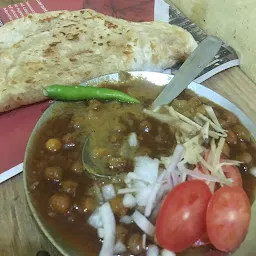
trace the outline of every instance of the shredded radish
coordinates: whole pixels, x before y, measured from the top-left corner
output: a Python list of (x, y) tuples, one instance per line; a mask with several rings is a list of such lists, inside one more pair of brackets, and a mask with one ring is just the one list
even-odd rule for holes
[(203, 152), (204, 152), (205, 148), (201, 145), (201, 135), (197, 135), (189, 141), (183, 144), (185, 148), (184, 159), (187, 163), (192, 164), (197, 164), (198, 160), (198, 156)]
[(222, 128), (216, 116), (212, 107), (207, 105), (204, 106), (206, 111), (214, 123), (218, 128), (222, 129)]
[(177, 144), (181, 144), (181, 136), (180, 136), (178, 131), (175, 132), (175, 137)]
[(148, 201), (145, 208), (144, 214), (147, 218), (148, 217), (150, 216), (155, 204), (156, 199), (157, 195), (158, 192), (162, 184), (162, 182), (165, 177), (167, 173), (167, 171), (164, 171), (158, 178), (156, 182), (152, 188), (152, 189), (149, 195)]
[(131, 133), (128, 137), (128, 142), (131, 148), (132, 147), (137, 147), (138, 146), (138, 142), (136, 133)]
[(125, 247), (124, 243), (119, 240), (118, 240), (115, 245), (114, 248), (114, 254), (121, 254), (126, 252), (127, 250), (126, 245)]
[(182, 162), (178, 164), (178, 167), (179, 171), (186, 173), (186, 174), (198, 179), (200, 179), (212, 182), (221, 182), (220, 179), (211, 175), (206, 175), (201, 173), (201, 172), (194, 170), (187, 169)]
[(125, 196), (123, 198), (123, 205), (128, 208), (134, 208), (136, 205), (137, 204), (136, 199), (132, 194), (125, 194)]
[(176, 254), (174, 252), (166, 250), (167, 249), (163, 249), (161, 252), (161, 256), (176, 256)]
[(146, 234), (143, 234), (142, 237), (142, 248), (145, 249), (146, 249), (146, 238), (147, 240)]
[(202, 136), (204, 140), (208, 140), (209, 138), (209, 122), (206, 122), (204, 126), (203, 126), (201, 130)]
[(141, 230), (148, 235), (148, 236), (153, 237), (155, 233), (155, 228), (149, 220), (143, 215), (138, 211), (136, 209), (132, 216), (133, 221), (134, 221)]
[(125, 216), (121, 216), (119, 221), (121, 222), (119, 223), (127, 224), (127, 225), (132, 223), (132, 218), (130, 216), (126, 215)]
[(168, 106), (168, 110), (170, 114), (170, 115), (178, 119), (179, 118), (177, 113), (174, 109), (174, 108), (170, 106), (169, 108)]
[(156, 119), (164, 123), (170, 124), (171, 125), (185, 132), (186, 133), (190, 134), (194, 134), (199, 130), (189, 124), (179, 119), (172, 117), (169, 115), (159, 113), (155, 113), (149, 110), (144, 109), (144, 113), (151, 117)]
[(99, 208), (97, 208), (90, 216), (88, 219), (88, 221), (89, 225), (90, 225), (96, 229), (101, 228), (103, 227), (103, 223), (99, 212)]
[(99, 256), (113, 256), (114, 250), (115, 239), (116, 227), (115, 218), (113, 212), (109, 203), (108, 202), (104, 204), (99, 208), (99, 212), (103, 223), (104, 232), (104, 236), (103, 243)]
[(176, 113), (180, 120), (181, 120), (191, 125), (192, 126), (193, 126), (198, 130), (200, 130), (202, 127), (198, 124), (193, 121), (187, 117), (183, 115), (176, 111)]
[(116, 197), (115, 189), (113, 185), (114, 184), (109, 184), (102, 187), (102, 193), (105, 200), (106, 201), (108, 201)]
[[(227, 137), (227, 135), (225, 131), (225, 130), (220, 127), (216, 126), (216, 124), (211, 120), (200, 113), (195, 114), (197, 115), (197, 117), (205, 121), (205, 122), (209, 122), (210, 126), (216, 131), (218, 132), (212, 132), (212, 134), (214, 134), (216, 136), (223, 137)], [(210, 135), (210, 132), (209, 133)]]
[(146, 253), (146, 256), (159, 256), (159, 248), (155, 245), (149, 245)]

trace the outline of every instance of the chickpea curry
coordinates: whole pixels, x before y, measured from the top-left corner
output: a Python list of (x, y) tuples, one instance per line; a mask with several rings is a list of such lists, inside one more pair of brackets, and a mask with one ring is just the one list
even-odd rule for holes
[[(191, 90), (186, 90), (169, 105), (163, 106), (157, 111), (150, 111), (150, 105), (160, 92), (161, 88), (141, 79), (118, 83), (102, 83), (101, 87), (116, 89), (140, 100), (139, 104), (122, 103), (117, 101), (102, 101), (92, 100), (84, 102), (69, 102), (62, 105), (62, 111), (44, 125), (37, 134), (35, 142), (36, 148), (29, 157), (28, 168), (28, 184), (36, 208), (47, 222), (55, 228), (61, 238), (80, 251), (81, 255), (96, 256), (120, 255), (124, 256), (137, 255), (205, 255), (212, 251), (231, 252), (237, 249), (246, 236), (250, 220), (250, 206), (254, 200), (254, 192), (256, 168), (256, 145), (248, 131), (234, 114), (206, 99), (195, 95)], [(110, 177), (104, 178), (91, 176), (84, 170), (81, 156), (84, 141), (88, 134), (92, 134), (92, 147), (91, 156)]]

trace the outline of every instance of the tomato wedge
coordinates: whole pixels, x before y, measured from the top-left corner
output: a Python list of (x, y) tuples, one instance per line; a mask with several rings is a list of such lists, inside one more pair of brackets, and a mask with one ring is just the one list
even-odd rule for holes
[(212, 194), (211, 193), (208, 186), (202, 180), (189, 180), (191, 181), (184, 182), (178, 185), (168, 193), (160, 209), (156, 223), (156, 239), (159, 244), (166, 249), (176, 252), (180, 252), (191, 246), (206, 233), (206, 216), (207, 206)]
[(232, 187), (226, 186), (217, 190), (212, 197), (210, 201), (208, 206), (206, 219), (207, 231), (210, 240), (213, 245), (219, 250), (226, 252), (230, 252), (238, 248), (241, 243), (244, 239), (247, 233), (249, 225), (251, 213), (251, 209), (249, 200), (244, 190), (240, 187)]

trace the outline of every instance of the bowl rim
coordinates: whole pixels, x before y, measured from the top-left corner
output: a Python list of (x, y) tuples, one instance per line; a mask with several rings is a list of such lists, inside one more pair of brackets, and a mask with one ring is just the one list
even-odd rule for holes
[[(40, 218), (36, 208), (33, 204), (33, 200), (28, 185), (27, 177), (26, 164), (29, 158), (30, 149), (33, 144), (33, 140), (39, 128), (44, 121), (48, 119), (57, 104), (60, 104), (60, 102), (56, 102), (49, 106), (44, 112), (37, 122), (29, 138), (25, 151), (24, 161), (23, 168), (23, 178), (25, 194), (28, 205), (33, 217), (43, 233), (47, 238), (62, 255), (66, 256), (70, 256), (70, 255), (59, 241), (57, 241), (49, 231), (41, 218)], [(241, 122), (250, 132), (254, 140), (256, 139), (256, 127), (254, 123), (248, 118), (246, 114), (231, 102), (225, 98), (214, 91), (200, 84), (195, 82), (191, 82), (188, 87), (189, 89), (193, 90), (196, 94), (200, 96), (205, 97), (234, 113), (239, 118)], [(128, 73), (132, 75), (132, 78), (142, 78), (154, 83), (158, 86), (163, 86), (169, 82), (173, 77), (173, 75), (166, 74), (157, 72), (143, 71), (133, 71)], [(114, 73), (95, 78), (87, 81), (79, 85), (85, 86), (89, 85), (92, 86), (96, 86), (106, 81), (118, 82), (121, 81), (118, 73)]]

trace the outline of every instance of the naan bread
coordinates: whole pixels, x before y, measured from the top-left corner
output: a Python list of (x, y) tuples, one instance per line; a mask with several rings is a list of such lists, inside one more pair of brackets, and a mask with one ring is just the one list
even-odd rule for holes
[(78, 11), (58, 11), (41, 14), (35, 14), (10, 22), (0, 28), (0, 112), (11, 110), (20, 106), (38, 102), (45, 99), (41, 89), (52, 84), (60, 84), (69, 85), (78, 84), (92, 78), (102, 75), (117, 72), (121, 70), (128, 71), (144, 70), (149, 71), (161, 71), (172, 66), (176, 63), (184, 61), (197, 45), (191, 34), (179, 27), (160, 22), (135, 23), (106, 16), (89, 9)]

